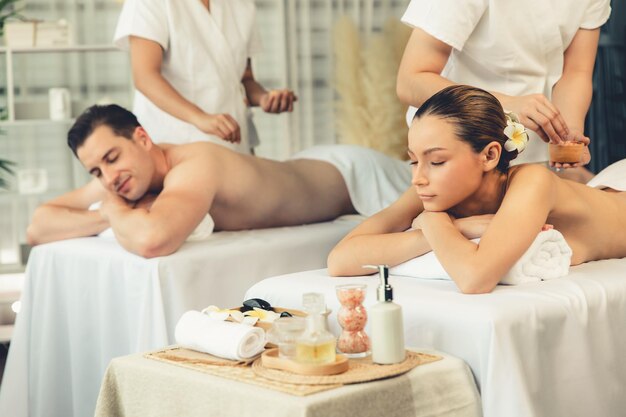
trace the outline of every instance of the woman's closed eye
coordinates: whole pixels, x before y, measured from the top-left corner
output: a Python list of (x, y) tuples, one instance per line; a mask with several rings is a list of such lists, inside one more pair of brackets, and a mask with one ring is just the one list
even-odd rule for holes
[(436, 161), (438, 162), (433, 161), (432, 163), (431, 161), (431, 165), (436, 166), (440, 166), (444, 164), (446, 162), (444, 161)]

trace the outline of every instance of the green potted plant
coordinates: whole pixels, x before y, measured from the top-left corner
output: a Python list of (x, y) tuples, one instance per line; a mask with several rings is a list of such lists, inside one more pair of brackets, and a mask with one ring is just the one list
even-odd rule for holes
[(18, 11), (14, 5), (20, 0), (0, 0), (0, 37), (3, 36), (4, 28), (5, 21), (10, 18), (18, 16)]
[(7, 182), (5, 176), (8, 174), (12, 174), (14, 173), (11, 167), (14, 163), (10, 161), (4, 159), (0, 159), (0, 189), (6, 189), (7, 187)]

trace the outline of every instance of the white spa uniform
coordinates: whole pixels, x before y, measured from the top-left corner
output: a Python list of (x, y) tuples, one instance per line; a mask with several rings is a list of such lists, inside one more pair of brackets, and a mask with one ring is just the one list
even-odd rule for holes
[[(579, 28), (594, 29), (605, 23), (610, 15), (610, 0), (412, 0), (401, 20), (406, 24), (419, 28), (453, 48), (441, 75), (456, 83), (465, 84), (514, 96), (542, 93), (550, 100), (553, 87), (563, 74), (564, 53)], [(529, 145), (511, 164), (548, 161), (548, 147), (535, 132), (530, 131)], [(410, 107), (407, 113), (407, 122), (413, 119), (416, 108)]]
[(184, 143), (195, 141), (209, 141), (243, 153), (250, 153), (250, 148), (256, 146), (258, 142), (241, 79), (246, 68), (248, 58), (260, 51), (260, 41), (255, 23), (256, 10), (252, 0), (210, 0), (210, 11), (199, 0), (125, 0), (114, 37), (115, 44), (122, 49), (129, 49), (129, 36), (136, 36), (157, 42), (163, 48), (162, 75), (183, 97), (210, 114), (227, 113), (237, 121), (241, 130), (241, 144), (231, 144), (214, 135), (210, 135), (160, 109), (139, 91), (135, 91), (133, 112), (155, 142)]

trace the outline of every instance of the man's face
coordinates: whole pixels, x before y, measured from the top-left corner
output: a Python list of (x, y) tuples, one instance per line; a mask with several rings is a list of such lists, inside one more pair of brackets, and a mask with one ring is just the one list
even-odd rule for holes
[(141, 198), (149, 189), (154, 171), (154, 164), (149, 151), (151, 144), (150, 139), (145, 136), (145, 132), (140, 128), (135, 129), (132, 140), (116, 135), (109, 126), (102, 125), (96, 128), (93, 132), (77, 150), (78, 159), (92, 176), (98, 178), (106, 189), (130, 201), (135, 201)]

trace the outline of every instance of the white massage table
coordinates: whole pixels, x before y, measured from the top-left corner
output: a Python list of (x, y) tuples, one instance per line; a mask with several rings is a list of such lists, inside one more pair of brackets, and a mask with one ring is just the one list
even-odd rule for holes
[(75, 416), (80, 417), (93, 415), (102, 377), (110, 360), (115, 357), (158, 348), (174, 343), (174, 327), (182, 313), (190, 309), (201, 309), (211, 304), (227, 307), (239, 305), (247, 288), (268, 276), (325, 266), (327, 255), (336, 243), (363, 219), (359, 216), (345, 216), (334, 221), (302, 226), (248, 231), (215, 233), (206, 241), (188, 242), (176, 253), (166, 257), (145, 259), (125, 251), (113, 239), (100, 237), (66, 240), (33, 248), (27, 268), (21, 311), (18, 316), (0, 393), (0, 416), (23, 417)]
[[(391, 277), (395, 300), (403, 306), (406, 345), (411, 347), (437, 349), (465, 360), (473, 371), (482, 399), (484, 417), (589, 417), (613, 417), (626, 415), (626, 259), (592, 262), (571, 268), (569, 277), (517, 286), (498, 286), (492, 293), (483, 295), (465, 295), (460, 293), (452, 281)], [(335, 314), (339, 306), (333, 287), (340, 283), (365, 283), (369, 286), (365, 306), (375, 303), (375, 289), (378, 284), (377, 276), (346, 278), (329, 278), (324, 269), (269, 278), (254, 285), (246, 294), (245, 298), (258, 297), (268, 300), (272, 305), (300, 309), (302, 292), (324, 292), (328, 306), (334, 311), (329, 320), (331, 329), (339, 335)]]

